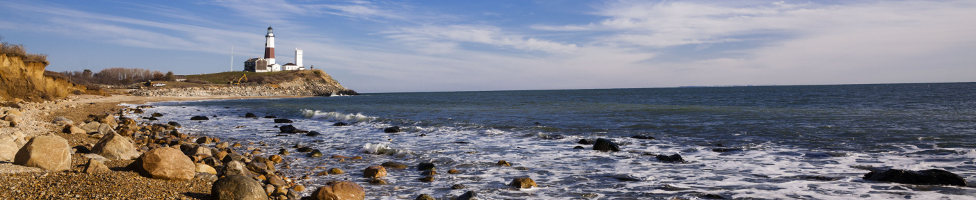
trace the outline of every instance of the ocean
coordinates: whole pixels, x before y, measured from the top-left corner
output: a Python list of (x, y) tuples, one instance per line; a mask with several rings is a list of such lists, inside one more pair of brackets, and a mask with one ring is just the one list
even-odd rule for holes
[[(285, 157), (289, 169), (278, 168), (291, 177), (311, 176), (298, 182), (313, 188), (332, 180), (350, 180), (366, 187), (368, 199), (412, 199), (423, 193), (442, 199), (474, 190), (481, 199), (654, 199), (715, 197), (773, 199), (976, 199), (976, 187), (922, 186), (861, 180), (868, 167), (918, 170), (940, 168), (961, 175), (973, 186), (976, 174), (976, 83), (934, 83), (930, 84), (891, 84), (794, 86), (693, 87), (669, 88), (399, 93), (378, 93), (353, 96), (171, 102), (159, 102), (138, 117), (155, 112), (164, 113), (159, 122), (175, 121), (182, 124), (184, 133), (221, 137), (225, 141), (249, 143), (270, 155), (283, 148), (293, 153)], [(392, 160), (412, 166), (405, 170), (389, 170), (388, 185), (370, 185), (362, 175), (363, 168)], [(270, 118), (243, 118), (245, 113), (292, 119), (296, 128), (319, 132), (323, 135), (282, 134)], [(577, 144), (580, 139), (593, 140), (606, 137), (620, 145), (620, 152), (592, 151), (592, 145)], [(438, 173), (434, 182), (420, 182), (421, 174), (412, 167), (421, 162), (434, 162)], [(540, 187), (518, 190), (505, 186), (516, 177), (531, 177)], [(326, 156), (314, 159), (296, 151), (296, 144), (320, 149)], [(659, 162), (654, 155), (680, 154), (686, 163)], [(346, 174), (319, 176), (313, 174), (333, 167), (344, 169)], [(330, 155), (363, 156), (363, 160), (331, 159)], [(402, 126), (401, 133), (384, 133), (383, 127)], [(206, 121), (190, 121), (193, 115), (212, 116)], [(500, 159), (511, 163), (510, 167), (495, 166)], [(447, 169), (458, 169), (461, 174), (447, 174)], [(465, 189), (450, 189), (454, 184), (463, 184)], [(347, 122), (350, 126), (332, 126), (337, 122)]]

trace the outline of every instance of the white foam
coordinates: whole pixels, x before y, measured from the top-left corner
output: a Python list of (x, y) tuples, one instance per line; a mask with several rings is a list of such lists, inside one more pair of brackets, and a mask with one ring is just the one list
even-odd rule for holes
[(325, 112), (314, 110), (303, 109), (302, 113), (306, 118), (317, 119), (323, 119), (331, 121), (354, 122), (364, 122), (371, 121), (376, 119), (376, 117), (367, 116), (360, 113), (350, 114), (328, 111), (330, 112)]

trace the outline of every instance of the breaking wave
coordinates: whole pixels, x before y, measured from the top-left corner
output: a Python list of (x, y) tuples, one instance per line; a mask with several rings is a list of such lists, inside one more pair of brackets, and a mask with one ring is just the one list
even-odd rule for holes
[(307, 118), (316, 119), (323, 119), (332, 121), (355, 122), (367, 122), (377, 119), (375, 117), (364, 115), (360, 113), (350, 114), (338, 112), (331, 112), (333, 111), (326, 112), (315, 110), (302, 109), (302, 115)]

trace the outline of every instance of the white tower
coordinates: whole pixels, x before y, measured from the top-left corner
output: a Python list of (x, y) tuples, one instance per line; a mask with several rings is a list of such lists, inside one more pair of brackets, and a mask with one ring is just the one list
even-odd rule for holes
[(303, 67), (303, 50), (296, 48), (295, 51), (295, 64), (299, 67)]
[(275, 65), (274, 42), (274, 36), (272, 27), (269, 26), (267, 30), (266, 39), (266, 45), (264, 59), (268, 60), (268, 65)]

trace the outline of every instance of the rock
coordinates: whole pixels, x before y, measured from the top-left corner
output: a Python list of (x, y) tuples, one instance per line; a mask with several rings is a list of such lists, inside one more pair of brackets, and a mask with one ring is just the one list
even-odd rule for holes
[(99, 134), (106, 135), (114, 133), (116, 133), (116, 132), (113, 128), (113, 126), (103, 123), (98, 126), (97, 131)]
[(171, 121), (169, 122), (167, 122), (167, 124), (173, 127), (182, 127), (182, 125), (177, 122)]
[(316, 131), (311, 131), (309, 132), (304, 136), (308, 136), (312, 137), (321, 135), (322, 134)]
[(72, 134), (80, 134), (86, 133), (88, 132), (79, 127), (73, 125), (67, 124), (69, 125), (64, 125), (64, 127), (62, 130), (63, 133)]
[(584, 147), (580, 146), (576, 146), (572, 149), (586, 149)]
[(537, 187), (537, 185), (534, 180), (528, 177), (519, 177), (521, 178), (516, 178), (508, 185), (515, 188), (520, 188), (525, 189), (533, 187)]
[(380, 165), (386, 168), (402, 170), (402, 169), (406, 169), (408, 166), (404, 164), (396, 162), (390, 161), (389, 162), (385, 162)]
[(256, 173), (259, 174), (272, 174), (276, 171), (273, 169), (265, 163), (263, 162), (253, 161), (249, 163), (248, 163), (246, 167), (251, 171)]
[(682, 163), (686, 161), (678, 154), (674, 154), (669, 156), (663, 155), (657, 155), (655, 156), (657, 160), (664, 162), (675, 163)]
[(422, 182), (433, 182), (435, 180), (434, 176), (425, 176), (425, 177), (418, 179)]
[(715, 152), (721, 153), (732, 152), (742, 151), (742, 149), (736, 148), (713, 148), (712, 151)]
[(414, 199), (417, 200), (437, 200), (431, 196), (427, 194), (422, 194), (418, 196)]
[(600, 138), (599, 137), (594, 144), (593, 149), (596, 150), (605, 152), (610, 151), (616, 152), (620, 151), (619, 146), (615, 143), (608, 139)]
[(510, 163), (504, 160), (500, 160), (495, 164), (498, 166), (510, 167), (511, 165)]
[(305, 191), (306, 187), (305, 189), (305, 186), (301, 185), (295, 185), (292, 189), (298, 192), (302, 192)]
[(246, 175), (250, 174), (246, 169), (245, 165), (242, 162), (238, 161), (231, 161), (226, 163), (225, 167), (224, 165), (223, 175), (227, 176), (228, 175)]
[(283, 158), (279, 155), (273, 155), (269, 156), (268, 160), (269, 160), (277, 164), (283, 162)]
[(220, 149), (225, 149), (230, 147), (230, 144), (227, 142), (222, 142), (215, 145), (215, 148)]
[(345, 126), (349, 125), (348, 123), (344, 122), (337, 122), (332, 125), (334, 126)]
[(422, 176), (433, 176), (437, 174), (437, 172), (433, 169), (429, 170), (426, 170), (422, 172), (421, 173)]
[(205, 173), (217, 175), (216, 169), (209, 165), (201, 163), (196, 163), (195, 166), (195, 172), (200, 173)]
[(93, 174), (100, 173), (109, 172), (111, 171), (105, 164), (98, 160), (94, 159), (89, 159), (84, 168), (83, 171), (88, 174)]
[(455, 169), (452, 169), (448, 170), (448, 173), (451, 174), (459, 174), (460, 172), (459, 170)]
[(47, 170), (56, 171), (68, 170), (71, 166), (71, 149), (66, 140), (58, 136), (52, 135), (46, 135), (42, 136), (36, 136), (26, 143), (16, 154), (14, 161), (15, 164), (31, 167), (36, 167)]
[(576, 143), (580, 144), (589, 145), (589, 144), (593, 144), (594, 142), (590, 140), (585, 139), (581, 139)]
[(462, 189), (466, 188), (466, 186), (462, 184), (455, 184), (451, 186), (451, 189)]
[(278, 176), (275, 176), (273, 175), (268, 178), (268, 183), (275, 186), (282, 186), (286, 184), (287, 183)]
[(477, 197), (477, 193), (473, 191), (468, 191), (457, 198), (457, 200), (474, 200), (478, 199)]
[(62, 116), (56, 116), (58, 117), (54, 117), (53, 121), (52, 119), (52, 123), (53, 123), (60, 126), (62, 125), (66, 125), (73, 124), (73, 121)]
[(296, 151), (304, 153), (315, 151), (313, 150), (316, 150), (310, 147), (300, 147), (296, 149), (298, 150)]
[(194, 116), (189, 119), (191, 120), (208, 120), (210, 119), (206, 116)]
[(386, 169), (382, 166), (376, 165), (364, 169), (364, 177), (367, 178), (380, 178), (384, 177), (388, 174), (387, 173)]
[(361, 200), (365, 199), (365, 192), (363, 188), (357, 184), (352, 182), (346, 181), (336, 181), (329, 183), (325, 186), (320, 187), (314, 192), (312, 196), (314, 200)]
[(278, 118), (276, 116), (270, 115), (266, 115), (268, 116), (264, 116), (263, 118)]
[(274, 119), (274, 123), (293, 123), (293, 121), (289, 119)]
[(388, 184), (385, 180), (377, 178), (372, 178), (368, 180), (369, 183), (373, 185), (386, 185)]
[(310, 157), (316, 158), (317, 157), (321, 157), (324, 155), (318, 150), (313, 150), (313, 151), (308, 153), (307, 156)]
[(939, 169), (933, 169), (918, 171), (895, 169), (890, 169), (886, 170), (879, 170), (870, 172), (864, 175), (863, 179), (867, 180), (889, 182), (908, 184), (925, 185), (946, 185), (967, 186), (966, 180), (960, 176), (951, 172)]
[(198, 144), (208, 144), (212, 142), (212, 139), (209, 137), (199, 137), (195, 142)]
[(384, 129), (384, 133), (397, 133), (401, 131), (401, 128), (398, 126), (392, 126), (394, 127), (389, 127)]
[(153, 117), (162, 117), (163, 115), (163, 114), (156, 112), (155, 112), (150, 115)]
[(137, 158), (141, 155), (140, 154), (134, 143), (130, 138), (113, 133), (111, 133), (102, 138), (99, 142), (95, 144), (92, 150), (93, 153), (101, 155), (109, 159), (114, 160), (129, 160)]
[(631, 138), (640, 139), (652, 140), (656, 139), (655, 137), (648, 135), (633, 135), (635, 136), (631, 136)]
[(213, 199), (224, 200), (265, 200), (269, 199), (261, 184), (257, 181), (249, 177), (238, 175), (230, 175), (219, 179), (215, 182), (213, 184), (211, 191), (211, 196)]
[(344, 173), (343, 170), (336, 168), (331, 168), (328, 170), (328, 174), (342, 174)]
[(170, 180), (189, 180), (194, 177), (196, 170), (196, 166), (189, 157), (183, 154), (181, 150), (169, 147), (164, 147), (151, 150), (145, 153), (138, 159), (144, 173), (154, 178)]
[(14, 161), (15, 157), (18, 152), (26, 143), (24, 139), (24, 134), (20, 132), (15, 132), (8, 135), (0, 136), (0, 161)]
[(88, 122), (90, 123), (85, 123), (80, 125), (80, 129), (81, 127), (87, 133), (98, 132), (98, 129), (101, 124), (102, 123), (96, 122)]
[(243, 116), (246, 118), (257, 118), (257, 116), (253, 113), (247, 113)]
[(287, 125), (279, 127), (280, 132), (283, 133), (305, 133), (309, 131), (307, 131), (301, 130), (291, 125)]
[(419, 172), (420, 171), (432, 170), (436, 167), (435, 166), (433, 163), (425, 162), (423, 163), (418, 164), (417, 168)]

